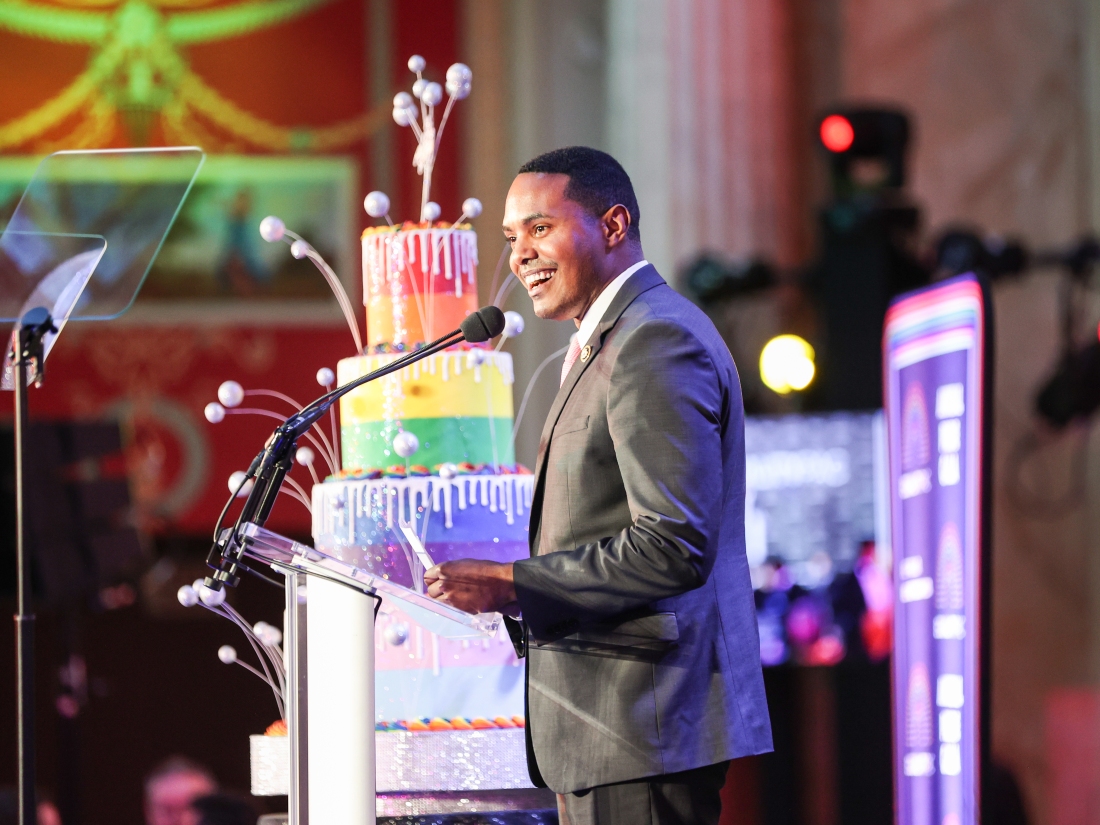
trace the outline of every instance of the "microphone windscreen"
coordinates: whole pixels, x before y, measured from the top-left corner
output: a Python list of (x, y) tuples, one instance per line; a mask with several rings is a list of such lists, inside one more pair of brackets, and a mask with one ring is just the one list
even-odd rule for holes
[(503, 332), (505, 325), (505, 318), (503, 312), (495, 306), (490, 305), (482, 308), (465, 318), (461, 324), (460, 329), (466, 341), (472, 343), (479, 343), (487, 341)]

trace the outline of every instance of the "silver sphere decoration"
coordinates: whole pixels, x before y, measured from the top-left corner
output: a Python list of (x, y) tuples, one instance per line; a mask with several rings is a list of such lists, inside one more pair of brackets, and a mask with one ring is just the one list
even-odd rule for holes
[(419, 79), (412, 85), (412, 93), (415, 98), (421, 99), (424, 91), (429, 83), (427, 80)]
[(446, 86), (446, 92), (457, 100), (464, 100), (471, 94), (472, 88), (471, 84), (454, 85), (448, 82)]
[(456, 464), (449, 462), (442, 464), (439, 468), (439, 475), (441, 479), (450, 480), (456, 477), (458, 473), (458, 469)]
[(226, 590), (224, 587), (217, 590), (208, 587), (204, 584), (198, 591), (199, 598), (203, 604), (209, 607), (217, 607), (223, 604), (226, 599)]
[(441, 214), (441, 208), (438, 203), (432, 201), (428, 201), (423, 208), (422, 220), (431, 222), (432, 221), (438, 220)]
[(329, 367), (324, 367), (319, 369), (316, 375), (316, 379), (318, 384), (325, 387), (331, 386), (335, 381), (335, 376), (333, 371)]
[(417, 452), (419, 448), (419, 440), (414, 433), (407, 431), (402, 431), (393, 439), (393, 447), (398, 456), (408, 459)]
[(466, 360), (466, 365), (468, 369), (480, 366), (484, 363), (487, 357), (487, 353), (483, 350), (479, 349), (473, 349), (468, 352)]
[(462, 211), (467, 217), (472, 219), (480, 216), (483, 210), (483, 206), (480, 200), (473, 197), (471, 197), (464, 200), (462, 204)]
[(518, 312), (509, 310), (504, 313), (505, 321), (505, 326), (503, 334), (506, 338), (513, 338), (522, 334), (525, 328), (525, 321), (523, 316)]
[(400, 622), (393, 622), (387, 626), (383, 634), (385, 641), (392, 646), (401, 646), (406, 642), (409, 636), (409, 627), (406, 623)]
[(472, 86), (472, 72), (466, 64), (456, 63), (448, 68), (446, 75), (446, 90), (448, 94), (460, 100), (469, 96)]
[(293, 257), (299, 260), (306, 257), (311, 249), (310, 245), (306, 242), (302, 240), (296, 240), (291, 245), (290, 250)]
[(241, 385), (235, 381), (230, 380), (224, 382), (219, 386), (217, 394), (220, 402), (225, 408), (234, 408), (240, 405), (244, 397), (244, 391)]
[(254, 484), (254, 479), (245, 480), (247, 474), (243, 471), (236, 471), (229, 476), (228, 486), (231, 493), (235, 493), (239, 497), (247, 496)]
[(407, 127), (415, 116), (412, 109), (402, 109), (394, 108), (392, 112), (393, 119), (398, 126), (403, 127)]
[(192, 607), (198, 604), (199, 599), (198, 595), (193, 586), (189, 585), (183, 585), (177, 591), (177, 599), (182, 606), (187, 607)]
[(472, 71), (466, 64), (460, 63), (454, 63), (447, 69), (446, 78), (447, 83), (461, 84), (469, 84), (472, 80)]
[(236, 662), (238, 657), (235, 648), (230, 645), (223, 645), (218, 649), (217, 654), (220, 661), (225, 664), (232, 664)]
[(266, 645), (278, 645), (282, 640), (282, 632), (274, 626), (264, 621), (259, 621), (254, 625), (253, 630), (256, 636)]
[(426, 66), (426, 61), (424, 57), (413, 54), (408, 60), (407, 65), (410, 71), (415, 73), (422, 72)]
[(421, 95), (421, 99), (427, 106), (436, 106), (443, 100), (443, 88), (439, 83), (433, 82), (429, 82), (423, 89)]
[(224, 418), (226, 413), (224, 408), (219, 402), (211, 402), (204, 407), (204, 416), (209, 423), (216, 424), (221, 422)]
[(314, 450), (307, 446), (303, 446), (298, 448), (295, 454), (295, 462), (304, 466), (312, 466), (315, 458)]
[(369, 193), (364, 200), (364, 207), (366, 212), (370, 217), (377, 218), (382, 218), (386, 216), (390, 209), (390, 200), (387, 195), (383, 192), (375, 190)]
[(281, 219), (275, 216), (267, 216), (260, 222), (259, 231), (261, 238), (268, 242), (278, 242), (284, 237), (285, 231), (285, 224)]
[(393, 99), (393, 109), (404, 109), (411, 108), (415, 106), (412, 96), (407, 92), (402, 91), (396, 94)]

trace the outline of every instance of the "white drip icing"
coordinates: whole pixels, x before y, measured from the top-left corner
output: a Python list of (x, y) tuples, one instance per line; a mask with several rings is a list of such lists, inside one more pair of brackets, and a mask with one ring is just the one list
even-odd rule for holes
[(429, 292), (427, 279), (439, 275), (452, 283), (455, 297), (463, 297), (464, 285), (476, 286), (476, 269), (478, 262), (476, 233), (468, 229), (432, 229), (403, 230), (393, 233), (377, 233), (363, 237), (364, 304), (368, 304), (371, 298), (391, 294), (403, 274), (413, 279), (420, 273), (425, 295)]
[[(425, 373), (432, 376), (439, 374), (442, 381), (447, 382), (452, 376), (459, 377), (465, 368), (473, 371), (475, 383), (482, 382), (482, 369), (495, 369), (499, 374), (502, 382), (506, 385), (514, 385), (514, 374), (512, 356), (508, 353), (485, 351), (480, 351), (478, 356), (472, 357), (469, 351), (459, 351), (437, 353), (400, 370), (396, 375), (401, 381), (418, 380)], [(401, 356), (399, 354), (364, 356), (362, 374), (379, 369)], [(341, 380), (352, 380), (355, 376), (348, 374), (347, 376), (341, 375)]]
[(443, 513), (445, 528), (452, 529), (455, 499), (459, 510), (464, 511), (470, 506), (487, 507), (491, 513), (503, 513), (507, 524), (511, 525), (531, 507), (534, 477), (530, 475), (461, 475), (451, 479), (444, 479), (436, 476), (329, 481), (312, 487), (314, 536), (328, 535), (345, 537), (348, 543), (355, 543), (359, 521), (366, 519), (372, 524), (380, 515), (388, 530), (412, 520), (420, 507)]

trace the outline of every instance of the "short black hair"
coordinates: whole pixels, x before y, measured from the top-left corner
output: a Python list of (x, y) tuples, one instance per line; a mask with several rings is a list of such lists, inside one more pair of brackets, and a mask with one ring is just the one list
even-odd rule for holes
[(630, 216), (631, 222), (627, 232), (629, 239), (640, 242), (640, 211), (631, 181), (623, 167), (609, 154), (589, 147), (581, 146), (572, 146), (554, 150), (540, 155), (521, 166), (518, 174), (534, 173), (567, 175), (569, 179), (564, 195), (579, 204), (598, 217), (603, 215), (612, 207), (619, 203), (626, 208)]

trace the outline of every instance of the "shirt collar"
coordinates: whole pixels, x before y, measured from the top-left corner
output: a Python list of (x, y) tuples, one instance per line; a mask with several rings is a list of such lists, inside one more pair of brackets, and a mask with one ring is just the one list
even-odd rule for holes
[(629, 277), (642, 268), (648, 265), (648, 261), (643, 259), (630, 267), (620, 274), (604, 288), (582, 318), (576, 339), (582, 347), (589, 341), (618, 292)]

